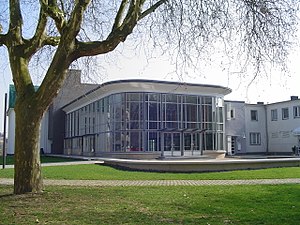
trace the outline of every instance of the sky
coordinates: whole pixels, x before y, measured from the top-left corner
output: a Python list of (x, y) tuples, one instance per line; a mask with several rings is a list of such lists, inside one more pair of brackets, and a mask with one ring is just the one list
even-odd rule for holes
[[(110, 63), (104, 63), (105, 73), (101, 70), (96, 77), (92, 78), (92, 83), (101, 83), (113, 80), (130, 79), (149, 79), (154, 80), (177, 81), (192, 83), (220, 85), (232, 89), (232, 93), (224, 97), (228, 100), (244, 101), (248, 103), (255, 103), (259, 102), (270, 103), (289, 100), (291, 96), (300, 96), (300, 47), (296, 45), (291, 53), (288, 62), (289, 73), (283, 73), (275, 69), (270, 70), (267, 75), (262, 75), (258, 77), (251, 83), (254, 75), (250, 72), (243, 74), (237, 73), (237, 71), (232, 71), (221, 66), (218, 57), (211, 57), (215, 59), (210, 62), (203, 62), (199, 71), (188, 71), (188, 73), (181, 74), (181, 78), (175, 72), (175, 67), (170, 63), (170, 59), (166, 56), (162, 56), (158, 54), (149, 59), (143, 52), (133, 53), (129, 45), (127, 41), (119, 46), (122, 50), (122, 55), (118, 56), (115, 62), (113, 58)], [(4, 100), (4, 96), (8, 91), (9, 84), (12, 84), (12, 79), (5, 49), (1, 46), (0, 51), (0, 132), (3, 132)], [(42, 79), (38, 76), (33, 77), (35, 85), (39, 85)]]
[[(300, 49), (298, 46), (290, 56), (289, 69), (289, 74), (283, 74), (276, 70), (272, 71), (268, 75), (260, 76), (254, 80), (254, 82), (249, 86), (254, 74), (240, 74), (233, 71), (227, 71), (220, 67), (218, 61), (213, 61), (209, 64), (203, 64), (201, 71), (193, 71), (188, 74), (183, 74), (181, 78), (174, 72), (174, 67), (170, 64), (169, 59), (165, 56), (159, 56), (149, 59), (143, 54), (130, 54), (126, 55), (126, 50), (123, 55), (118, 57), (115, 64), (112, 63), (106, 64), (105, 75), (99, 73), (97, 78), (92, 78), (92, 82), (103, 83), (111, 80), (132, 79), (149, 79), (153, 80), (180, 81), (191, 83), (209, 84), (218, 85), (231, 88), (233, 92), (225, 97), (226, 100), (244, 101), (248, 103), (254, 103), (258, 102), (271, 103), (281, 101), (289, 100), (292, 95), (300, 96), (300, 67), (299, 58)], [(4, 94), (8, 92), (8, 87), (12, 82), (9, 65), (3, 61), (1, 62), (0, 81), (0, 119), (1, 123), (0, 132), (3, 132), (4, 98)], [(42, 81), (40, 78), (34, 76), (35, 85)]]

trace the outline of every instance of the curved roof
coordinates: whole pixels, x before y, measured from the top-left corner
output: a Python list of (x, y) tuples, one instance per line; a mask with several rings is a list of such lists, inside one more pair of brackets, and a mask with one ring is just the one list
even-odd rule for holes
[(63, 109), (67, 111), (71, 110), (80, 106), (86, 105), (96, 100), (112, 94), (120, 93), (125, 92), (147, 92), (168, 93), (181, 94), (198, 95), (202, 95), (223, 96), (231, 93), (231, 89), (229, 88), (217, 85), (201, 84), (180, 82), (166, 81), (153, 80), (135, 79), (127, 79), (125, 80), (119, 80), (106, 82), (100, 85), (94, 89), (86, 93), (63, 107)]

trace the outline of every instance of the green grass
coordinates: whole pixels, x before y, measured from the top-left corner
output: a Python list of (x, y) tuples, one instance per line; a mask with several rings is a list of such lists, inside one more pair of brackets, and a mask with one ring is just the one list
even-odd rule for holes
[[(43, 167), (42, 172), (44, 178), (49, 179), (60, 179), (83, 180), (173, 180), (192, 180), (215, 179), (219, 180), (224, 179), (236, 180), (237, 179), (260, 179), (293, 178), (300, 178), (300, 167), (278, 168), (255, 170), (247, 170), (224, 172), (196, 173), (168, 173), (148, 172), (126, 171), (120, 170), (106, 166), (89, 164), (90, 165), (75, 165), (61, 166)], [(13, 169), (0, 170), (0, 178), (13, 178)]]
[(103, 187), (99, 188), (59, 187), (48, 187), (46, 192), (40, 195), (24, 195), (18, 196), (10, 195), (13, 187), (7, 186), (0, 186), (0, 224), (70, 224), (74, 225), (89, 224), (154, 224), (190, 224), (217, 225), (228, 224), (249, 225), (253, 224), (270, 225), (298, 225), (300, 220), (300, 185), (251, 185), (249, 186), (206, 186), (138, 187)]
[[(63, 158), (59, 157), (45, 156), (41, 156), (41, 162), (44, 163), (60, 162), (77, 161), (76, 159)], [(6, 158), (6, 165), (13, 165), (14, 163), (14, 156), (10, 155), (9, 154)], [(3, 161), (2, 156), (0, 160), (0, 165), (3, 165)]]

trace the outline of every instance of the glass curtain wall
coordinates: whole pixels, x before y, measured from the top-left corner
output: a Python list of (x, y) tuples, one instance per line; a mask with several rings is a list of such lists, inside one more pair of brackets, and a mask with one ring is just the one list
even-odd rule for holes
[(224, 114), (223, 99), (210, 96), (200, 96), (158, 93), (119, 93), (102, 98), (66, 115), (65, 144), (65, 153), (78, 155), (83, 154), (95, 154), (105, 152), (150, 152), (161, 151), (162, 147), (167, 153), (169, 152), (183, 155), (184, 152), (196, 150), (202, 151), (209, 150), (224, 150)]

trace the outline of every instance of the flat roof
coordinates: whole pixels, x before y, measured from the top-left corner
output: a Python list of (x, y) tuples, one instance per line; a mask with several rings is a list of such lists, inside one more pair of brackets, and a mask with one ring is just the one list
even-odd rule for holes
[[(131, 90), (134, 92), (140, 91), (143, 92), (158, 92), (160, 88), (162, 93), (173, 93), (178, 94), (186, 92), (187, 88), (193, 89), (189, 94), (193, 95), (195, 91), (200, 93), (201, 91), (198, 90), (198, 88), (202, 88), (202, 94), (205, 94), (207, 91), (207, 94), (224, 95), (231, 93), (232, 89), (218, 85), (202, 84), (181, 82), (167, 81), (154, 80), (140, 79), (127, 79), (121, 80), (110, 81), (100, 84), (95, 88), (79, 97), (62, 107), (65, 108), (72, 105), (73, 103), (78, 102), (90, 95), (95, 95), (98, 91), (100, 96), (102, 94), (108, 92), (107, 95), (112, 94), (112, 89), (119, 92), (116, 93), (127, 92)], [(171, 90), (168, 91), (167, 88), (159, 87), (159, 85), (165, 85), (169, 87), (172, 86)], [(114, 86), (118, 87), (116, 88), (109, 89)], [(101, 94), (100, 90), (104, 90)], [(126, 85), (124, 84), (128, 84), (128, 88)], [(122, 88), (127, 87), (124, 89), (119, 89)]]

